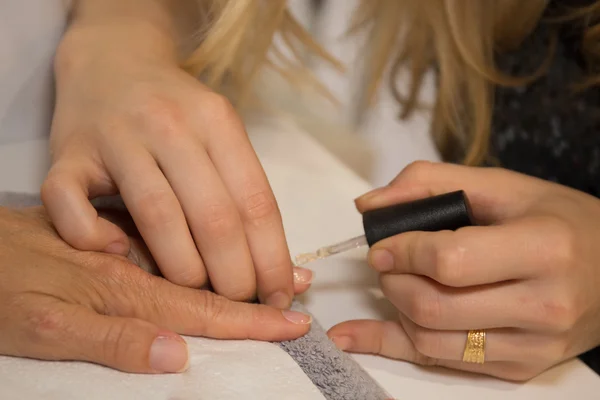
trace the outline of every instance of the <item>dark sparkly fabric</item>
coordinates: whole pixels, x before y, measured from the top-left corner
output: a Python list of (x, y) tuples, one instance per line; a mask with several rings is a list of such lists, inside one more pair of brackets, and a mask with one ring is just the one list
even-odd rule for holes
[(494, 115), (492, 127), (491, 150), (504, 167), (563, 184), (599, 196), (600, 190), (600, 88), (593, 88), (574, 94), (569, 85), (581, 82), (586, 75), (586, 68), (579, 52), (580, 30), (573, 26), (559, 26), (542, 23), (517, 52), (499, 56), (497, 61), (501, 69), (514, 75), (525, 75), (535, 70), (546, 55), (552, 33), (558, 29), (558, 40), (555, 54), (547, 75), (524, 88), (497, 88), (496, 93)]
[[(491, 152), (499, 161), (502, 167), (560, 183), (596, 196), (600, 196), (600, 88), (593, 88), (574, 94), (569, 86), (580, 81), (589, 72), (580, 52), (581, 28), (576, 23), (557, 25), (542, 22), (518, 51), (498, 56), (497, 63), (502, 70), (513, 75), (525, 75), (536, 70), (546, 55), (552, 35), (556, 34), (558, 38), (556, 50), (547, 74), (534, 83), (522, 88), (497, 88), (496, 95), (491, 140)], [(600, 375), (600, 348), (596, 348), (580, 358)], [(551, 1), (547, 12), (548, 16), (561, 12), (558, 7), (578, 5), (591, 1)]]

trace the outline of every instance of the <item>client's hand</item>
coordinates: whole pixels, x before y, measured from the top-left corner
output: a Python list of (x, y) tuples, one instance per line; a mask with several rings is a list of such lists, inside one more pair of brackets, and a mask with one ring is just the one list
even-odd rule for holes
[[(483, 169), (441, 164), (417, 163), (408, 167), (387, 187), (375, 190), (356, 201), (360, 211), (461, 189), (470, 197), (477, 225), (455, 231), (406, 233), (381, 241), (370, 249), (369, 264), (380, 273), (381, 290), (399, 311), (399, 321), (348, 321), (333, 327), (329, 334), (341, 348), (354, 352), (375, 353), (424, 365), (436, 365), (491, 375), (510, 380), (527, 380), (562, 361), (576, 356), (600, 344), (600, 201), (592, 196), (555, 184), (500, 169)], [(462, 359), (469, 330), (485, 330), (485, 364), (466, 362)]]
[[(133, 260), (147, 270), (152, 270), (152, 261), (139, 245), (133, 245), (130, 259), (121, 256), (73, 249), (59, 238), (42, 207), (17, 211), (0, 207), (0, 354), (48, 360), (76, 360), (92, 362), (129, 372), (148, 373), (180, 372), (186, 368), (188, 360), (186, 344), (178, 334), (228, 339), (251, 339), (275, 341), (297, 338), (308, 331), (311, 318), (301, 313), (279, 310), (263, 305), (236, 303), (209, 292), (178, 286), (164, 279), (152, 275), (137, 266)], [(115, 216), (105, 216), (117, 223)]]

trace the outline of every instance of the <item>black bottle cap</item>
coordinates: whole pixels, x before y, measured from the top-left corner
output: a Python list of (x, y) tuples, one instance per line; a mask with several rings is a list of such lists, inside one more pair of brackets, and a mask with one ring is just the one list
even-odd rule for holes
[(468, 198), (463, 190), (449, 193), (369, 211), (363, 213), (363, 224), (366, 237), (369, 247), (379, 241), (392, 236), (411, 231), (431, 231), (454, 230), (467, 226), (474, 225)]

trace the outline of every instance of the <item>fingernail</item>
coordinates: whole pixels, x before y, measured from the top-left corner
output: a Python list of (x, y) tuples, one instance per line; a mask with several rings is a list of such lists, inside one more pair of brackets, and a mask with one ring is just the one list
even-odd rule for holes
[(392, 254), (388, 250), (382, 249), (376, 249), (371, 252), (369, 259), (371, 266), (376, 270), (380, 272), (386, 272), (391, 271), (394, 267), (394, 258)]
[(294, 279), (294, 283), (299, 284), (309, 284), (312, 282), (313, 276), (313, 272), (310, 270), (305, 268), (299, 267), (294, 267), (293, 273)]
[(167, 336), (158, 336), (152, 344), (150, 351), (150, 364), (151, 368), (157, 371), (167, 373), (176, 373), (185, 371), (189, 366), (189, 362), (188, 349), (186, 343), (182, 340), (178, 338)]
[(344, 351), (350, 348), (351, 348), (352, 341), (350, 337), (344, 336), (337, 336), (339, 337), (334, 337), (331, 339), (338, 349)]
[(283, 316), (289, 321), (295, 324), (299, 324), (303, 325), (310, 324), (312, 321), (312, 317), (309, 315), (295, 311), (285, 310), (283, 311), (282, 312)]
[(129, 250), (128, 245), (124, 243), (119, 241), (115, 241), (107, 246), (104, 252), (114, 254), (125, 255), (127, 254)]
[(362, 201), (367, 200), (373, 197), (378, 193), (380, 189), (375, 189), (373, 190), (368, 192), (358, 197), (354, 200), (356, 205), (357, 201), (358, 202)]
[(288, 294), (284, 292), (281, 291), (274, 293), (268, 297), (265, 304), (275, 308), (286, 309), (290, 307), (291, 300)]

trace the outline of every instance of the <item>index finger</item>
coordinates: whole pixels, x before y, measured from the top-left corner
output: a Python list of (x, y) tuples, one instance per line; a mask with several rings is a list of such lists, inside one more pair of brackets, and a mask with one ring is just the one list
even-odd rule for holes
[[(232, 301), (208, 291), (179, 286), (164, 279), (150, 275), (139, 269), (120, 265), (112, 268), (105, 268), (102, 272), (108, 274), (104, 278), (102, 295), (108, 314), (142, 319), (180, 334), (221, 339), (247, 339), (267, 341), (281, 341), (295, 339), (307, 333), (312, 321), (310, 316), (299, 312), (288, 310), (281, 310), (264, 305)], [(118, 274), (120, 279), (115, 279), (111, 274)]]
[(478, 224), (489, 224), (522, 214), (528, 207), (532, 200), (539, 197), (539, 186), (549, 186), (548, 182), (511, 171), (495, 168), (471, 167), (451, 164), (420, 161), (409, 165), (387, 186), (376, 189), (356, 199), (357, 207), (361, 212), (394, 204), (442, 194), (464, 189), (471, 204), (474, 217)]
[[(98, 191), (100, 184), (95, 183), (92, 177), (92, 173), (85, 168), (85, 163), (76, 163), (74, 159), (68, 160), (63, 159), (52, 166), (41, 188), (41, 197), (45, 207), (56, 229), (62, 238), (72, 246), (80, 250), (99, 251), (126, 255), (129, 250), (129, 243), (126, 235), (118, 226), (99, 216), (97, 211), (90, 202), (90, 187)], [(111, 193), (108, 188), (99, 192), (93, 194), (102, 194)]]

